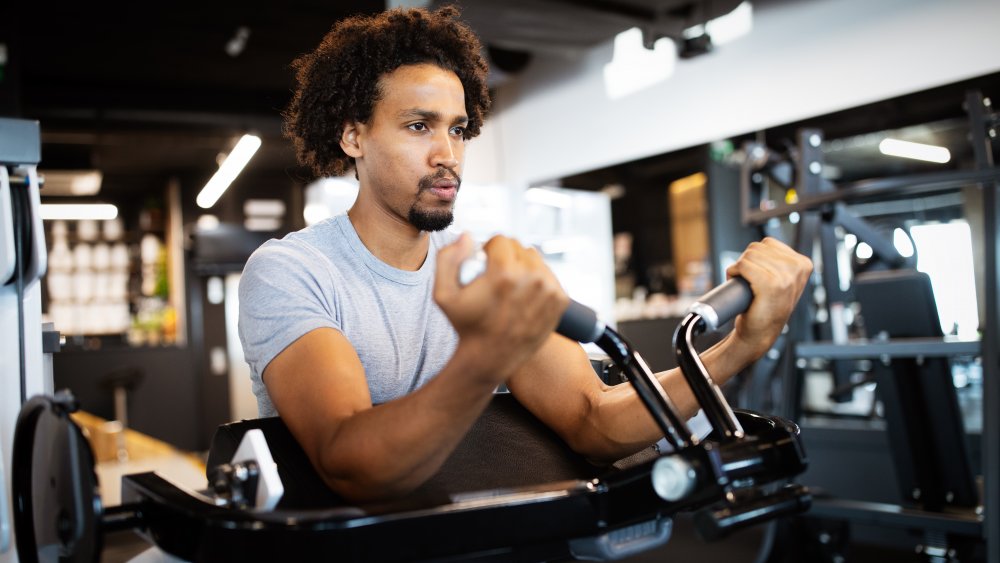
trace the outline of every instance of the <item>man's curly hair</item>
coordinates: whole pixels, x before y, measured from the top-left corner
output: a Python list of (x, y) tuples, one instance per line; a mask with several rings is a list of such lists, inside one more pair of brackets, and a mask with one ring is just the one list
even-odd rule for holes
[(345, 154), (339, 144), (346, 122), (369, 123), (376, 103), (381, 97), (379, 78), (404, 65), (430, 63), (454, 72), (463, 84), (468, 122), (465, 132), (466, 139), (477, 136), (491, 103), (486, 81), (488, 66), (482, 55), (480, 42), (469, 27), (459, 20), (459, 10), (451, 5), (433, 11), (422, 9), (396, 9), (373, 15), (349, 17), (335, 24), (315, 50), (296, 59), (292, 64), (298, 84), (291, 102), (285, 113), (285, 136), (293, 141), (299, 161), (319, 176), (344, 175), (353, 165), (353, 158)]

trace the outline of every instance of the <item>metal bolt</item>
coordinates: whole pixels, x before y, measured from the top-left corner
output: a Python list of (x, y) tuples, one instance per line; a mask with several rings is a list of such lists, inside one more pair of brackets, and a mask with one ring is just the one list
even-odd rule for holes
[(823, 544), (827, 544), (829, 543), (831, 538), (830, 534), (826, 532), (822, 532), (819, 536), (818, 538), (820, 543)]
[(918, 488), (914, 488), (912, 492), (912, 498), (915, 499), (919, 499), (921, 496), (921, 490)]
[(915, 548), (915, 552), (918, 554), (922, 553), (924, 548), (923, 547), (922, 545), (918, 544)]
[(950, 491), (946, 493), (946, 501), (950, 503), (951, 502), (954, 500), (954, 493)]
[(800, 369), (804, 369), (807, 367), (807, 363), (806, 359), (802, 358), (800, 358), (796, 360), (796, 367)]
[(837, 554), (833, 556), (833, 559), (834, 563), (844, 563), (845, 559), (842, 555), (838, 554)]
[(815, 147), (819, 147), (821, 143), (821, 139), (819, 135), (817, 134), (812, 134), (809, 138), (809, 142), (811, 146)]
[(777, 360), (780, 356), (780, 352), (776, 349), (773, 348), (768, 350), (767, 355), (768, 359), (775, 360)]
[(956, 550), (953, 548), (952, 548), (948, 550), (948, 554), (949, 558), (954, 558), (956, 554)]
[(992, 138), (996, 138), (997, 136), (997, 130), (994, 128), (990, 128), (988, 131), (989, 136)]
[(809, 171), (814, 174), (819, 174), (822, 170), (822, 165), (818, 162), (813, 162), (809, 164)]
[(987, 97), (983, 99), (983, 105), (986, 107), (991, 107), (991, 99)]

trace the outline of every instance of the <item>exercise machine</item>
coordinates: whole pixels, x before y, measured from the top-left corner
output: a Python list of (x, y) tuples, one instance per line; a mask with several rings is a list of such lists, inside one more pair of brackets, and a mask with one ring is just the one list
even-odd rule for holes
[(59, 344), (57, 334), (54, 343), (48, 338), (55, 332), (43, 331), (40, 280), (46, 269), (47, 256), (40, 214), (40, 179), (37, 172), (37, 165), (41, 159), (40, 127), (37, 121), (20, 119), (0, 118), (0, 485), (0, 563), (16, 562), (17, 556), (12, 533), (13, 505), (9, 494), (12, 471), (12, 443), (17, 416), (27, 397), (52, 392), (51, 364), (44, 356)]
[[(546, 482), (527, 485), (501, 482), (513, 466), (526, 461), (511, 453), (505, 467), (487, 467), (473, 480), (468, 475), (477, 471), (460, 462), (499, 450), (492, 428), (518, 418), (515, 428), (538, 428), (509, 397), (499, 397), (429, 485), (399, 501), (356, 506), (341, 502), (294, 457), (304, 455), (278, 419), (251, 422), (256, 428), (226, 428), (241, 445), (228, 463), (213, 462), (210, 490), (188, 491), (151, 472), (124, 476), (121, 506), (102, 507), (89, 446), (69, 416), (75, 407), (69, 395), (33, 397), (20, 412), (14, 443), (13, 494), (17, 543), (22, 560), (97, 561), (106, 532), (134, 530), (168, 554), (190, 561), (245, 561), (298, 560), (322, 556), (345, 561), (519, 560), (534, 561), (574, 557), (602, 560), (622, 558), (667, 542), (673, 513), (694, 511), (698, 532), (707, 539), (719, 538), (736, 529), (806, 510), (810, 504), (809, 490), (786, 481), (805, 470), (807, 462), (797, 426), (779, 417), (732, 410), (693, 349), (694, 338), (725, 323), (748, 307), (752, 296), (747, 283), (737, 278), (715, 289), (693, 306), (673, 337), (680, 367), (714, 430), (704, 441), (692, 433), (639, 355), (625, 339), (599, 321), (593, 311), (573, 301), (557, 330), (579, 341), (595, 341), (628, 377), (671, 448), (624, 467), (597, 468), (555, 446), (543, 448), (562, 458), (554, 472), (531, 464), (522, 473)], [(218, 436), (212, 451), (217, 460), (223, 448)], [(305, 476), (288, 473), (293, 467), (305, 472)]]

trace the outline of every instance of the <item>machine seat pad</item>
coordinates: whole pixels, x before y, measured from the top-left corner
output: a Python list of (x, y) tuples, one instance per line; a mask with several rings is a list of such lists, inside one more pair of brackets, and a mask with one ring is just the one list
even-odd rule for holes
[[(605, 473), (609, 468), (592, 464), (569, 448), (561, 438), (526, 409), (510, 393), (497, 393), (483, 413), (441, 468), (432, 478), (413, 493), (414, 499), (440, 499), (443, 503), (453, 493), (535, 485), (567, 480), (587, 480)], [(285, 489), (279, 508), (294, 509), (327, 508), (348, 504), (326, 486), (297, 442), (279, 416), (228, 423), (218, 427), (213, 437), (207, 463), (208, 471), (231, 460), (245, 432), (256, 427), (263, 431)]]

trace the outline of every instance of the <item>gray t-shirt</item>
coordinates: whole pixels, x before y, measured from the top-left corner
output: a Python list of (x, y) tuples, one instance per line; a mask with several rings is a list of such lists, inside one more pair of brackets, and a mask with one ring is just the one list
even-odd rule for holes
[(317, 328), (330, 327), (340, 331), (355, 348), (364, 368), (373, 403), (384, 403), (414, 391), (435, 376), (452, 357), (459, 337), (432, 297), (437, 250), (458, 238), (454, 232), (442, 231), (431, 234), (428, 256), (418, 271), (405, 271), (389, 266), (376, 257), (364, 246), (346, 215), (340, 215), (288, 235), (280, 240), (270, 240), (253, 253), (246, 264), (239, 286), (239, 335), (251, 373), (253, 391), (257, 398), (259, 415), (263, 417), (278, 415), (262, 381), (262, 373), (273, 358), (300, 337)]

